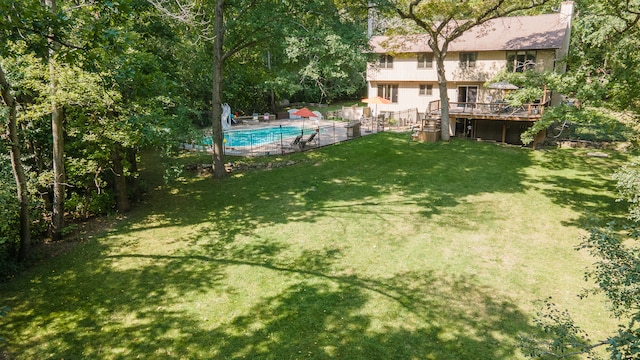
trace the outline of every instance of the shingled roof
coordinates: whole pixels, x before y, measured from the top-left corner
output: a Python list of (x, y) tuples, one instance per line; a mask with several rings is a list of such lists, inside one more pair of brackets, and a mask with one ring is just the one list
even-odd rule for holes
[[(562, 47), (563, 41), (567, 33), (568, 22), (562, 20), (561, 14), (544, 14), (546, 15), (507, 17), (493, 19), (466, 32), (462, 36), (451, 42), (448, 48), (448, 52), (473, 51), (558, 49)], [(425, 34), (416, 34), (418, 35), (374, 36), (369, 40), (374, 53), (425, 53), (432, 52), (428, 45), (429, 35)]]

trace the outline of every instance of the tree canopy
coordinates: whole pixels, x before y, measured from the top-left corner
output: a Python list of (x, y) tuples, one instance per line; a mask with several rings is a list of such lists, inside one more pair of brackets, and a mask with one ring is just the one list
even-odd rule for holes
[[(140, 197), (146, 186), (138, 178), (139, 152), (152, 148), (168, 155), (183, 143), (198, 140), (202, 133), (198, 128), (211, 126), (213, 79), (215, 34), (213, 30), (216, 1), (168, 1), (126, 0), (110, 2), (56, 0), (45, 4), (38, 0), (0, 2), (0, 65), (4, 78), (0, 108), (3, 118), (3, 131), (1, 173), (7, 175), (2, 182), (13, 182), (13, 190), (1, 194), (0, 212), (13, 215), (18, 204), (25, 205), (23, 216), (11, 215), (0, 229), (0, 255), (9, 262), (28, 238), (11, 225), (25, 219), (26, 232), (41, 240), (52, 226), (53, 204), (60, 199), (68, 220), (83, 219), (116, 211), (125, 213)], [(326, 103), (361, 92), (364, 87), (363, 71), (366, 61), (366, 7), (351, 1), (268, 1), (235, 0), (224, 2), (222, 50), (219, 62), (224, 75), (218, 101), (229, 103), (238, 113), (275, 112), (279, 100), (288, 99)], [(54, 162), (58, 158), (64, 167), (65, 175), (59, 183), (63, 195), (56, 195)], [(60, 124), (61, 154), (53, 156), (55, 126)], [(52, 122), (53, 109), (62, 116)], [(61, 228), (61, 235), (70, 230)]]

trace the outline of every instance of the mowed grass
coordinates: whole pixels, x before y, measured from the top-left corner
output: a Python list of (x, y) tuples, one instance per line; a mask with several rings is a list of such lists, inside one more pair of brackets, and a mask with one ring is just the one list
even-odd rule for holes
[[(220, 181), (190, 173), (171, 185), (160, 185), (151, 191), (146, 203), (106, 232), (97, 234), (65, 254), (51, 259), (2, 286), (0, 304), (8, 305), (13, 311), (0, 322), (0, 334), (8, 339), (4, 349), (8, 357), (18, 359), (132, 359), (520, 359), (518, 336), (539, 333), (532, 320), (538, 309), (534, 301), (551, 296), (560, 308), (570, 308), (579, 325), (598, 336), (614, 329), (601, 298), (577, 299), (583, 287), (591, 286), (583, 281), (583, 272), (593, 259), (575, 249), (590, 226), (624, 216), (625, 204), (615, 203), (615, 187), (609, 175), (625, 158), (613, 152), (609, 158), (588, 157), (583, 150), (539, 151), (466, 141), (409, 144), (406, 134), (384, 133), (289, 157), (254, 160), (276, 162), (296, 160), (292, 166), (239, 173)], [(153, 167), (144, 173), (152, 184), (162, 177)], [(203, 161), (190, 156), (182, 161)]]

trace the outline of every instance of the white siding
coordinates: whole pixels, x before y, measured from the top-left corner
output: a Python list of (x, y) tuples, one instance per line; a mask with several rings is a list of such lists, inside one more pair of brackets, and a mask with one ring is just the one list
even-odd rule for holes
[(367, 71), (367, 80), (372, 81), (387, 82), (392, 81), (396, 82), (401, 81), (433, 81), (437, 79), (437, 75), (434, 61), (432, 69), (419, 69), (416, 54), (409, 57), (395, 57), (393, 61), (393, 68), (377, 68), (376, 64), (374, 63), (369, 64)]
[[(378, 96), (377, 84), (389, 84), (398, 85), (398, 103), (385, 105), (381, 104), (377, 105), (377, 111), (398, 111), (416, 107), (421, 112), (425, 111), (430, 101), (439, 100), (439, 94), (435, 58), (432, 68), (418, 68), (417, 54), (393, 58), (393, 68), (378, 69), (375, 63), (370, 63), (367, 70), (368, 90), (368, 97)], [(448, 96), (451, 102), (458, 101), (458, 86), (478, 85), (478, 102), (486, 102), (492, 99), (494, 100), (502, 96), (501, 91), (485, 89), (484, 84), (491, 79), (500, 71), (505, 69), (507, 64), (505, 51), (488, 51), (479, 53), (474, 67), (464, 68), (460, 66), (460, 53), (456, 52), (448, 53), (445, 62), (445, 69), (448, 82)], [(555, 50), (538, 50), (536, 56), (536, 71), (553, 71), (555, 64)], [(419, 88), (421, 84), (433, 86), (432, 95), (419, 95)], [(376, 105), (370, 106), (375, 109)]]
[[(398, 103), (390, 104), (378, 104), (377, 107), (378, 111), (399, 111), (417, 107), (420, 112), (424, 112), (430, 101), (438, 100), (439, 98), (438, 84), (433, 82), (387, 82), (390, 83), (399, 85), (398, 92)], [(419, 87), (420, 83), (426, 85), (430, 84), (433, 86), (432, 95), (419, 95)], [(378, 95), (377, 83), (375, 84), (369, 83), (368, 93), (370, 98)], [(375, 110), (377, 105), (370, 105), (369, 107)]]
[(460, 66), (460, 52), (448, 53), (445, 62), (446, 76), (448, 81), (482, 82), (488, 81), (500, 71), (506, 68), (506, 53), (503, 51), (493, 51), (489, 52), (479, 52), (475, 63), (475, 67), (471, 67), (465, 68)]

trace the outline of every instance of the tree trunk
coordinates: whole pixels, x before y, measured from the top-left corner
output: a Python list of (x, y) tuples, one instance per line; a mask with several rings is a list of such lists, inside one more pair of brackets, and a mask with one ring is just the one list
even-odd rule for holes
[[(272, 84), (271, 83), (270, 88), (270, 105), (271, 113), (275, 115), (277, 111), (275, 101), (275, 92)], [(271, 59), (271, 55), (270, 51), (267, 51), (267, 64), (269, 72), (269, 73), (270, 78), (273, 74), (272, 73)]]
[(21, 161), (21, 153), (20, 144), (17, 131), (17, 112), (15, 99), (11, 93), (10, 87), (0, 64), (0, 93), (5, 104), (9, 110), (9, 114), (6, 118), (7, 121), (6, 128), (7, 133), (4, 135), (8, 138), (10, 145), (10, 156), (17, 192), (17, 198), (19, 206), (20, 232), (20, 243), (18, 249), (18, 258), (21, 260), (25, 258), (29, 252), (31, 242), (29, 205), (27, 187), (27, 179)]
[(441, 139), (444, 141), (449, 141), (451, 133), (450, 130), (449, 107), (449, 101), (447, 89), (447, 82), (444, 64), (444, 60), (446, 56), (446, 49), (443, 51), (437, 48), (437, 44), (432, 47), (437, 65), (437, 71), (440, 99), (441, 130)]
[(272, 87), (270, 90), (270, 104), (271, 112), (272, 114), (276, 114), (277, 110), (275, 100), (275, 93)]
[(128, 148), (126, 151), (127, 160), (129, 164), (129, 172), (131, 176), (127, 178), (127, 186), (129, 190), (132, 194), (131, 200), (135, 203), (141, 201), (142, 195), (139, 183), (138, 165), (137, 158), (137, 152), (135, 148)]
[[(51, 232), (52, 240), (55, 241), (62, 239), (62, 231), (64, 227), (64, 212), (65, 190), (64, 186), (66, 179), (64, 163), (63, 114), (62, 110), (58, 105), (56, 100), (52, 99), (51, 109), (52, 115), (53, 159), (53, 174), (54, 172), (53, 187), (52, 225)], [(57, 84), (56, 79), (51, 80), (52, 95), (56, 92)], [(55, 66), (51, 63), (52, 73), (53, 74)]]
[(127, 180), (124, 173), (124, 167), (122, 161), (122, 155), (120, 149), (117, 145), (112, 148), (111, 155), (113, 170), (115, 176), (114, 183), (116, 199), (116, 207), (118, 212), (124, 213), (130, 210), (130, 205), (128, 197), (127, 188)]
[(226, 176), (226, 171), (224, 165), (223, 142), (223, 132), (221, 120), (222, 114), (222, 96), (223, 74), (223, 39), (224, 31), (223, 22), (224, 0), (216, 0), (214, 15), (214, 35), (213, 60), (213, 75), (212, 98), (212, 118), (213, 140), (213, 173), (215, 178), (222, 178)]
[[(62, 239), (62, 231), (64, 227), (64, 211), (65, 191), (64, 186), (66, 179), (64, 163), (64, 131), (63, 122), (64, 116), (62, 108), (59, 105), (56, 98), (58, 84), (56, 71), (54, 43), (50, 42), (49, 62), (51, 103), (51, 117), (53, 146), (52, 157), (54, 178), (53, 181), (53, 201), (52, 212), (51, 235), (53, 242)], [(45, 3), (52, 13), (56, 13), (56, 0), (46, 0)]]

